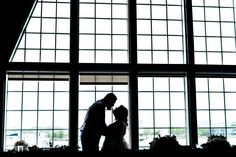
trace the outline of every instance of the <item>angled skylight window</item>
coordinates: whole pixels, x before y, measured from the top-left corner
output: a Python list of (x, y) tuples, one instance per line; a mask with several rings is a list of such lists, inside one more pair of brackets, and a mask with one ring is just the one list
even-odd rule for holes
[(11, 57), (10, 61), (15, 62), (69, 62), (69, 51), (70, 39), (69, 35), (70, 31), (70, 0), (38, 0), (32, 9), (32, 13), (29, 16), (28, 20), (15, 48), (15, 50)]
[[(78, 21), (79, 25), (78, 28), (79, 33), (78, 36), (78, 56), (79, 54), (78, 63), (128, 63), (128, 4), (127, 0), (102, 0), (94, 1), (80, 0), (78, 4)], [(70, 19), (70, 0), (38, 0), (30, 15), (13, 54), (11, 57), (10, 61), (17, 62), (48, 62), (52, 63), (69, 62), (70, 40), (70, 29), (71, 20)]]

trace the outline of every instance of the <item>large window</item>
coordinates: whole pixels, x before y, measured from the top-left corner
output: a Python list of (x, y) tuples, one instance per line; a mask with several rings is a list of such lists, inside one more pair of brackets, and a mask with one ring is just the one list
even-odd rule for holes
[(233, 0), (203, 0), (205, 1), (197, 0), (193, 0), (193, 22), (194, 34), (195, 64), (204, 64), (231, 65), (235, 65), (235, 61), (236, 57), (235, 52), (236, 52), (235, 33), (236, 29), (235, 28), (235, 8), (236, 2)]
[(101, 0), (93, 1), (81, 0), (79, 4), (79, 63), (128, 63), (128, 4), (127, 0)]
[(185, 145), (187, 144), (187, 116), (186, 111), (187, 113), (186, 98), (186, 82), (185, 77), (138, 77), (138, 84), (139, 88), (138, 93), (139, 115), (139, 134), (140, 148), (144, 148), (148, 149), (150, 141), (155, 137), (167, 135), (176, 135), (180, 144)]
[(142, 1), (144, 0), (137, 0), (137, 43), (138, 63), (157, 64), (182, 64), (186, 63), (185, 51), (184, 28), (183, 0), (174, 0), (176, 1), (170, 0), (166, 1), (150, 0)]
[(23, 33), (19, 41), (17, 49), (12, 56), (11, 60), (14, 62), (53, 62), (60, 63), (69, 62), (69, 56), (70, 34), (70, 0), (62, 0), (58, 1), (54, 0), (38, 0), (34, 7), (32, 11), (32, 15), (31, 15), (26, 27), (23, 31)]
[[(79, 130), (83, 123), (87, 109), (97, 100), (102, 99), (107, 93), (112, 92), (117, 96), (117, 100), (114, 106), (114, 108), (118, 107), (119, 105), (123, 105), (129, 109), (128, 92), (128, 83), (129, 79), (127, 75), (109, 75), (95, 74), (97, 75), (89, 74), (81, 74), (79, 78), (79, 93), (78, 91), (79, 99), (79, 108), (78, 112), (79, 118), (78, 116), (79, 122)], [(115, 121), (114, 117), (111, 110), (106, 110), (106, 121), (107, 125)], [(130, 126), (130, 122), (128, 122), (128, 125), (125, 137), (126, 142), (130, 145), (130, 134), (129, 130)], [(104, 136), (102, 136), (102, 138), (100, 142), (100, 147), (102, 146), (104, 138)], [(79, 144), (80, 142), (80, 130), (79, 132)]]
[[(6, 67), (6, 85), (4, 143), (4, 150), (12, 148), (16, 140), (24, 139), (31, 145), (37, 145), (41, 147), (49, 147), (49, 142), (53, 142), (53, 146), (62, 145), (81, 146), (79, 129), (89, 106), (95, 101), (102, 98), (107, 92), (113, 92), (118, 96), (118, 100), (115, 107), (122, 104), (129, 109), (129, 123), (125, 137), (131, 149), (148, 149), (153, 137), (168, 135), (176, 135), (177, 139), (181, 145), (192, 145), (201, 144), (207, 141), (207, 136), (215, 134), (226, 136), (231, 144), (236, 144), (236, 118), (236, 104), (234, 100), (236, 93), (236, 61), (236, 0), (118, 0), (36, 0), (31, 12), (23, 28), (18, 41)], [(115, 120), (111, 111), (106, 111), (106, 123), (111, 124)], [(101, 147), (104, 138), (100, 142)]]
[(26, 141), (30, 146), (35, 145), (42, 147), (49, 147), (49, 141), (54, 145), (68, 145), (68, 131), (69, 125), (68, 121), (69, 99), (69, 85), (68, 76), (44, 75), (13, 75), (9, 74), (8, 77), (6, 107), (6, 114), (5, 137), (5, 149), (12, 149), (16, 141), (22, 139)]
[(199, 144), (205, 143), (205, 137), (211, 135), (222, 135), (227, 137), (228, 141), (232, 144), (236, 144), (236, 116), (235, 118), (236, 110), (236, 102), (234, 101), (236, 94), (236, 78), (222, 78), (216, 77), (218, 78), (196, 78), (196, 86), (197, 106), (198, 128), (198, 132)]

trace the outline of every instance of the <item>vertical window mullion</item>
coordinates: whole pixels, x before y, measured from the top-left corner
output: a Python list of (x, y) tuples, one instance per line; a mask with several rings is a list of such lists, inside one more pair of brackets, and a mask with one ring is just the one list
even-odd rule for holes
[(78, 19), (79, 21), (78, 14), (78, 4), (79, 4), (77, 0), (71, 0), (70, 7), (71, 11), (70, 24), (70, 65), (70, 78), (69, 85), (70, 83), (69, 96), (70, 101), (69, 108), (69, 146), (74, 149), (77, 150), (78, 146), (78, 82), (79, 84), (78, 76), (78, 72), (76, 68), (78, 63), (78, 28), (79, 24)]
[[(40, 36), (39, 51), (40, 51), (39, 54), (39, 62), (42, 62), (42, 25), (43, 17), (42, 19), (43, 15), (43, 6), (44, 2), (41, 2), (41, 10), (40, 15), (41, 13), (40, 18)], [(25, 38), (26, 40), (26, 37)]]
[(189, 123), (188, 127), (189, 133), (189, 143), (191, 146), (195, 146), (198, 142), (197, 129), (197, 122), (196, 103), (196, 90), (195, 83), (194, 58), (194, 48), (193, 29), (192, 9), (192, 0), (186, 0), (184, 1), (185, 17), (185, 22), (186, 42), (186, 58), (189, 69), (187, 72), (187, 82), (188, 106), (188, 112), (189, 110), (188, 117)]
[(152, 0), (150, 0), (150, 26), (151, 28), (150, 29), (151, 33), (150, 31), (151, 35), (151, 51), (152, 49), (151, 54), (151, 62), (152, 64), (154, 59), (153, 58), (153, 51), (154, 53), (153, 48), (153, 44), (154, 46), (153, 39), (153, 26), (152, 28), (153, 23), (152, 12)]
[(211, 105), (210, 98), (210, 91), (209, 82), (209, 78), (207, 78), (207, 82), (208, 88), (207, 86), (208, 91), (207, 89), (208, 99), (208, 106), (209, 120), (209, 130), (210, 128), (209, 132), (210, 130), (209, 134), (211, 135), (212, 130), (211, 119), (211, 108), (210, 103)]
[(224, 115), (225, 129), (225, 135), (227, 139), (228, 133), (227, 134), (228, 131), (227, 118), (227, 111), (226, 100), (225, 95), (226, 91), (225, 88), (225, 78), (223, 78), (223, 92), (224, 106)]
[(40, 83), (38, 80), (37, 85), (37, 110), (36, 108), (37, 112), (37, 120), (36, 124), (37, 122), (36, 126), (37, 130), (36, 131), (37, 134), (36, 139), (36, 143), (39, 144), (38, 142), (39, 140), (38, 136), (39, 134), (39, 128), (38, 130), (39, 126), (38, 128), (39, 124), (39, 83)]
[(169, 42), (169, 37), (168, 24), (169, 26), (168, 20), (169, 22), (168, 15), (168, 7), (167, 0), (165, 5), (166, 9), (166, 31), (167, 45), (167, 51), (166, 49), (167, 53), (167, 62), (169, 65), (170, 61), (170, 52), (169, 49), (170, 51)]
[(113, 26), (112, 28), (113, 24), (113, 13), (112, 15), (113, 11), (113, 1), (111, 0), (111, 5), (110, 3), (111, 7), (111, 16), (110, 21), (111, 19), (111, 26), (110, 24), (111, 28), (111, 51), (110, 49), (111, 57), (111, 63), (113, 63), (113, 49), (114, 51), (113, 44), (113, 28), (112, 30)]
[(23, 109), (23, 105), (24, 99), (23, 101), (23, 96), (25, 92), (24, 91), (24, 81), (22, 81), (21, 85), (22, 84), (21, 92), (22, 100), (21, 98), (21, 103), (20, 114), (21, 112), (20, 119), (21, 117), (20, 124), (21, 122), (20, 127), (20, 135), (19, 139), (22, 140), (22, 129), (23, 123), (22, 125), (23, 121), (23, 112), (24, 114)]
[(96, 30), (97, 24), (97, 17), (95, 16), (97, 16), (96, 12), (97, 8), (97, 4), (95, 1), (94, 6), (94, 63), (96, 63), (97, 59), (96, 55), (97, 57), (96, 53), (97, 55), (97, 44), (96, 43), (97, 37), (96, 33), (97, 35), (97, 28)]
[(1, 95), (0, 100), (1, 100), (0, 107), (0, 152), (3, 152), (4, 138), (4, 125), (5, 113), (6, 115), (5, 110), (5, 97), (6, 78), (5, 70), (2, 70), (2, 67), (0, 70), (0, 97)]
[(136, 68), (137, 66), (137, 32), (136, 5), (136, 0), (129, 0), (128, 3), (128, 17), (129, 45), (129, 60), (130, 66), (129, 87), (129, 91), (130, 103), (129, 101), (130, 107), (130, 120), (131, 126), (130, 124), (131, 140), (131, 149), (134, 150), (138, 150), (139, 148), (139, 136), (138, 127), (139, 129), (138, 122), (138, 80)]
[(171, 110), (172, 112), (171, 103), (171, 97), (170, 82), (170, 77), (168, 77), (168, 91), (169, 105), (168, 109), (169, 117), (169, 129), (168, 127), (170, 136), (172, 133), (172, 123), (171, 119), (172, 115), (170, 114), (172, 114)]
[(219, 0), (218, 0), (218, 4), (219, 8), (218, 6), (219, 12), (219, 27), (220, 31), (219, 29), (220, 33), (219, 35), (220, 35), (221, 52), (220, 51), (221, 55), (221, 64), (223, 65), (224, 64), (223, 55), (224, 51), (223, 53), (223, 46), (222, 35), (223, 37), (222, 32), (222, 26), (221, 13), (220, 8), (221, 10), (221, 4)]

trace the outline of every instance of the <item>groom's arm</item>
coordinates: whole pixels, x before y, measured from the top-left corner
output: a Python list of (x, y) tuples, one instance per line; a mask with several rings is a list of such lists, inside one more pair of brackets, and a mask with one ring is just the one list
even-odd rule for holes
[(105, 122), (105, 109), (101, 107), (100, 106), (97, 110), (96, 116), (94, 117), (96, 121), (97, 125), (97, 127), (98, 127), (100, 132), (101, 132), (102, 135), (105, 135), (107, 131), (107, 126)]

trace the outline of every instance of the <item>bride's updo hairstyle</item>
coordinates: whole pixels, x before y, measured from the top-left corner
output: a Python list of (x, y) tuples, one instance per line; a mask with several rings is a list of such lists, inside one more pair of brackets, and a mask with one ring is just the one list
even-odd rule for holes
[(113, 112), (114, 115), (116, 120), (120, 120), (125, 122), (126, 124), (128, 120), (128, 109), (122, 105), (120, 105), (120, 106), (114, 109)]

